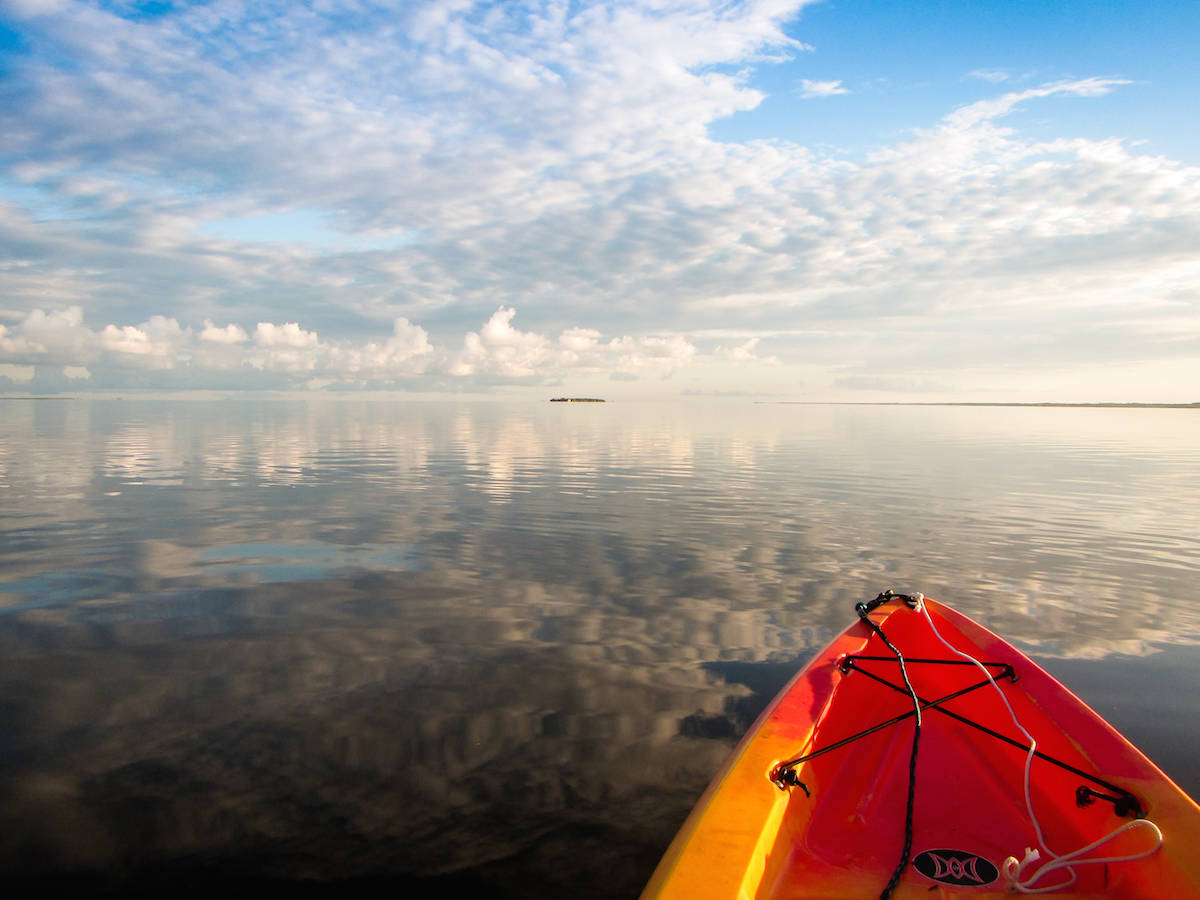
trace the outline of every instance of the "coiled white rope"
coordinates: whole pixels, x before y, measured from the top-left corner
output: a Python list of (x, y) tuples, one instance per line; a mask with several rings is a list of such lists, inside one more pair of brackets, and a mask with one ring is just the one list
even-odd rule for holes
[[(1024, 877), (1025, 869), (1041, 859), (1041, 852), (1036, 848), (1026, 848), (1024, 857), (1019, 861), (1013, 856), (1007, 857), (1002, 868), (1010, 890), (1027, 894), (1045, 893), (1069, 886), (1077, 880), (1077, 875), (1072, 866), (1137, 860), (1150, 856), (1162, 846), (1163, 836), (1159, 827), (1147, 819), (1139, 819), (1126, 823), (1100, 839), (1069, 853), (1057, 854), (1049, 849), (1039, 821), (1033, 809), (1031, 794), (1031, 768), (1037, 745), (1033, 736), (1020, 722), (1008, 699), (986, 667), (976, 659), (951, 645), (939, 632), (921, 596), (916, 594), (914, 608), (923, 615), (936, 639), (954, 654), (974, 664), (985, 676), (1004, 704), (1014, 725), (1029, 742), (1023, 777), (1024, 797), (1028, 815), (1040, 847), (1051, 858), (1028, 877)], [(1151, 829), (1155, 839), (1154, 845), (1143, 852), (1124, 856), (1079, 858), (1126, 832), (1139, 827)], [(1059, 869), (1065, 869), (1069, 876), (1066, 881), (1049, 886), (1034, 887), (1044, 876)]]
[[(1146, 819), (1139, 819), (1127, 823), (1105, 836), (1073, 852), (1056, 857), (1045, 864), (1027, 879), (1022, 879), (1023, 869), (1040, 859), (1039, 850), (1026, 847), (1024, 858), (1019, 862), (1012, 855), (1005, 860), (1002, 869), (1010, 887), (1022, 893), (1032, 894), (1053, 891), (1073, 884), (1077, 877), (1070, 864), (1082, 865), (1130, 861), (1145, 858), (1157, 851), (1163, 843), (1163, 834), (1156, 824)], [(1155, 838), (1154, 846), (1142, 852), (1123, 856), (1078, 858), (1099, 847), (1123, 833), (1138, 827), (1150, 828)], [(1064, 867), (1070, 876), (1066, 882), (1034, 889), (1033, 884), (1049, 873)]]

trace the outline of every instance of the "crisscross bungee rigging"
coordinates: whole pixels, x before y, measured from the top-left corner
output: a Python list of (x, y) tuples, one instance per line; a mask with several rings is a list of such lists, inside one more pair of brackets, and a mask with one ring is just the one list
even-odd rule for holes
[(666, 853), (647, 889), (645, 897), (912, 897), (1053, 892), (1062, 896), (1200, 897), (1200, 858), (1189, 849), (1200, 844), (1200, 807), (1103, 719), (1011, 644), (951, 608), (916, 595), (887, 591), (856, 607), (858, 621), (817, 654), (768, 707), (721, 769)]

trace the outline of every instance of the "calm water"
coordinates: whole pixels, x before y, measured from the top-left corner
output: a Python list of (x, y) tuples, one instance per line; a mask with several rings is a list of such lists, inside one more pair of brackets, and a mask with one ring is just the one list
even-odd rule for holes
[(0, 873), (81, 891), (278, 880), (308, 886), (437, 894), (452, 886), (482, 888), (490, 896), (633, 897), (731, 744), (802, 659), (852, 620), (852, 604), (888, 586), (917, 589), (958, 606), (1030, 652), (1128, 734), (1189, 791), (1199, 795), (1200, 667), (1200, 411), (799, 406), (693, 402), (685, 405), (425, 404), (389, 399), (251, 397), (0, 401)]

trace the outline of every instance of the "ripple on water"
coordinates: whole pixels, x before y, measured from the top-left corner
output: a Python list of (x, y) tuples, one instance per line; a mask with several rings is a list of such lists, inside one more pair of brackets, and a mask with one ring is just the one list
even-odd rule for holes
[[(0, 789), (8, 799), (0, 814), (0, 868), (6, 873), (148, 873), (202, 864), (208, 871), (321, 879), (430, 877), (458, 871), (498, 893), (536, 882), (551, 896), (577, 896), (594, 882), (612, 894), (633, 895), (736, 735), (801, 659), (849, 622), (852, 602), (894, 583), (950, 601), (1074, 677), (1072, 665), (1103, 659), (1141, 685), (1154, 677), (1195, 682), (1200, 618), (1191, 599), (1200, 531), (1200, 426), (1188, 411), (984, 409), (612, 404), (603, 409), (248, 397), (209, 402), (74, 401), (46, 410), (31, 402), (0, 424)], [(1192, 787), (1200, 772), (1173, 749), (1193, 745), (1200, 700), (1172, 690), (1170, 715), (1148, 728), (1132, 694), (1090, 695)]]

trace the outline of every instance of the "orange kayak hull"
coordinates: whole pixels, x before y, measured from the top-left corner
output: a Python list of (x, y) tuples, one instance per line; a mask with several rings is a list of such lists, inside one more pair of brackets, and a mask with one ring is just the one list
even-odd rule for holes
[[(930, 617), (893, 598), (869, 614), (904, 657), (914, 692), (926, 702), (961, 694), (923, 709), (915, 776), (911, 853), (892, 897), (1009, 896), (1003, 862), (1040, 846), (1025, 800), (1026, 741), (1000, 695), (1001, 691), (1040, 754), (1029, 763), (1029, 798), (1045, 839), (1042, 860), (1077, 851), (1142, 815), (1162, 830), (1162, 847), (1137, 860), (1072, 866), (1076, 879), (1053, 897), (1200, 898), (1200, 807), (1097, 713), (1012, 645), (964, 615), (931, 600), (923, 601)], [(857, 621), (805, 666), (769, 705), (724, 764), (666, 852), (642, 896), (646, 898), (833, 898), (878, 897), (902, 858), (915, 715), (894, 656), (868, 626)], [(1150, 827), (1134, 827), (1083, 857), (1133, 856), (1151, 850), (1157, 841)], [(824, 750), (794, 769), (801, 786), (782, 790), (770, 778), (778, 763)], [(955, 649), (987, 664), (995, 685), (938, 641), (929, 623)], [(1031, 886), (1044, 889), (1066, 881), (1068, 873), (1059, 869)], [(1128, 795), (1139, 805), (1132, 814), (1117, 806)]]

